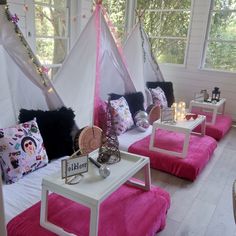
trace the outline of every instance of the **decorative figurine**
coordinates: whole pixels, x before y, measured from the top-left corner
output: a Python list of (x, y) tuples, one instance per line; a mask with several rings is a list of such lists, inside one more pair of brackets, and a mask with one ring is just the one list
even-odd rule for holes
[(209, 97), (209, 95), (206, 89), (202, 89), (204, 90), (200, 90), (202, 91), (200, 92), (204, 94), (204, 100), (205, 102), (208, 101)]

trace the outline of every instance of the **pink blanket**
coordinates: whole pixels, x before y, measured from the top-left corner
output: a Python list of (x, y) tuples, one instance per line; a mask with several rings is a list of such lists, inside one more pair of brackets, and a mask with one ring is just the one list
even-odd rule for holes
[[(123, 185), (101, 204), (100, 210), (99, 227), (99, 231), (98, 235), (103, 236), (146, 236), (153, 235), (165, 227), (166, 215), (170, 205), (170, 197), (167, 192), (157, 187), (153, 186), (151, 190), (147, 192), (136, 188)], [(90, 212), (88, 208), (58, 195), (53, 193), (49, 197), (49, 221), (61, 226), (67, 231), (82, 236), (89, 236), (89, 224)], [(41, 227), (39, 223), (40, 213), (40, 202), (39, 202), (12, 219), (7, 226), (8, 236), (39, 236), (54, 235), (54, 234)]]
[[(166, 154), (161, 153), (152, 151), (149, 150), (150, 136), (148, 136), (141, 140), (136, 142), (130, 146), (128, 150), (130, 152), (150, 157), (150, 163), (152, 168), (158, 169), (169, 173), (179, 177), (187, 179), (192, 181), (196, 179), (196, 178), (203, 169), (207, 163), (210, 159), (214, 151), (217, 146), (217, 142), (212, 137), (206, 136), (202, 137), (194, 135), (191, 135), (190, 140), (188, 152), (186, 158), (180, 158)], [(184, 137), (183, 138), (183, 134), (162, 130), (158, 130), (156, 133), (154, 146), (165, 149), (179, 152), (182, 150)]]

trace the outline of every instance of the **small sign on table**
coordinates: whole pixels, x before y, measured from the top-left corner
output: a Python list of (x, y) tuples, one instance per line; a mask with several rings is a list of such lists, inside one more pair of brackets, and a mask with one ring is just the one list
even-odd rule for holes
[(75, 184), (79, 182), (81, 178), (82, 175), (80, 174), (87, 172), (88, 170), (88, 155), (83, 155), (77, 156), (76, 154), (80, 151), (77, 151), (68, 158), (61, 161), (61, 171), (62, 179), (65, 179), (65, 183), (68, 184)]
[(165, 108), (161, 109), (161, 122), (170, 123), (174, 124), (175, 122), (175, 109), (173, 108)]

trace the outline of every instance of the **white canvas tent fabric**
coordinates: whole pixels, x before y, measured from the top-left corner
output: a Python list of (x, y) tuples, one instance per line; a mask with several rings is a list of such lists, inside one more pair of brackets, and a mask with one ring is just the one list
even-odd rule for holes
[(19, 109), (23, 108), (30, 109), (41, 109), (45, 110), (50, 109), (55, 109), (64, 105), (62, 101), (54, 89), (53, 86), (45, 73), (42, 78), (37, 71), (35, 65), (29, 56), (30, 46), (24, 41), (25, 45), (23, 45), (22, 39), (17, 34), (15, 29), (16, 25), (7, 18), (6, 9), (6, 5), (0, 5), (0, 52), (1, 74), (0, 87), (1, 91), (0, 96), (0, 108), (1, 110), (0, 127), (4, 127), (15, 124), (17, 119)]
[(118, 49), (111, 33), (103, 15), (102, 8), (98, 3), (93, 14), (84, 29), (61, 68), (57, 74), (54, 81), (54, 85), (66, 106), (71, 107), (75, 112), (77, 125), (82, 128), (88, 125), (94, 124), (94, 118), (96, 118), (94, 111), (98, 105), (99, 99), (106, 100), (108, 97), (108, 93), (113, 93), (111, 92), (122, 94), (136, 91), (132, 81)]
[[(0, 127), (2, 128), (14, 125), (17, 121), (18, 112), (21, 108), (32, 109), (55, 109), (63, 106), (63, 102), (58, 95), (46, 75), (40, 76), (36, 69), (35, 65), (29, 56), (30, 47), (24, 39), (24, 44), (23, 46), (22, 38), (23, 36), (16, 25), (12, 22), (8, 20), (9, 13), (4, 1), (0, 1), (0, 67), (1, 71), (0, 80)], [(6, 235), (2, 190), (2, 181), (0, 181), (0, 235)], [(17, 35), (16, 29), (21, 36)]]
[(146, 85), (146, 81), (164, 81), (164, 79), (158, 64), (153, 55), (150, 43), (148, 37), (141, 24), (139, 19), (139, 21), (129, 35), (123, 47), (127, 65), (130, 74), (134, 84), (137, 90), (144, 92)]

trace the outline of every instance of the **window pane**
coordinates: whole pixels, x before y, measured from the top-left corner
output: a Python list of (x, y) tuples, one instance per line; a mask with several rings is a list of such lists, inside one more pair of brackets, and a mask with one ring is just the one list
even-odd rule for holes
[(161, 36), (187, 37), (188, 32), (188, 28), (190, 20), (190, 12), (186, 11), (180, 12), (176, 12), (171, 11), (167, 12), (162, 12), (161, 23)]
[(51, 2), (51, 0), (36, 0), (33, 2), (37, 3), (50, 4)]
[(208, 45), (207, 50), (205, 63), (205, 67), (208, 68), (223, 70), (232, 71), (236, 71), (236, 59), (235, 61), (236, 55), (236, 43), (232, 43), (226, 42), (228, 43), (220, 42), (210, 42)]
[(42, 64), (61, 64), (64, 59), (66, 54), (67, 48), (67, 40), (57, 39), (47, 39), (37, 38), (36, 41), (36, 53), (38, 57)]
[(145, 30), (148, 32), (149, 36), (159, 36), (160, 32), (160, 22), (161, 14), (157, 12), (147, 12), (145, 15), (144, 20), (143, 18), (144, 22), (143, 22)]
[(191, 0), (175, 0), (177, 1), (169, 0), (164, 0), (163, 3), (164, 3), (163, 6), (164, 9), (190, 9), (191, 7)]
[(122, 39), (124, 34), (125, 18), (125, 13), (126, 1), (124, 0), (118, 0), (120, 1), (114, 0), (103, 0), (103, 6), (107, 9), (109, 18), (117, 29), (118, 36), (121, 40)]
[(144, 0), (138, 0), (137, 3), (137, 8), (140, 9), (161, 9), (162, 7), (162, 0), (148, 0), (150, 1)]
[(184, 59), (186, 44), (186, 40), (168, 39), (158, 39), (160, 40), (154, 39), (150, 39), (154, 55), (155, 55), (158, 60), (158, 62), (163, 63), (183, 64), (184, 63)]
[(47, 7), (39, 5), (35, 5), (35, 13), (36, 37), (39, 36), (63, 36), (63, 38), (66, 34), (66, 9), (64, 8), (59, 8)]
[(236, 8), (236, 0), (215, 0), (214, 3), (214, 9), (220, 10), (227, 9), (235, 10)]
[(236, 40), (236, 12), (222, 11), (217, 11), (219, 12), (214, 12), (212, 16), (211, 24), (210, 39), (215, 39), (232, 40)]

